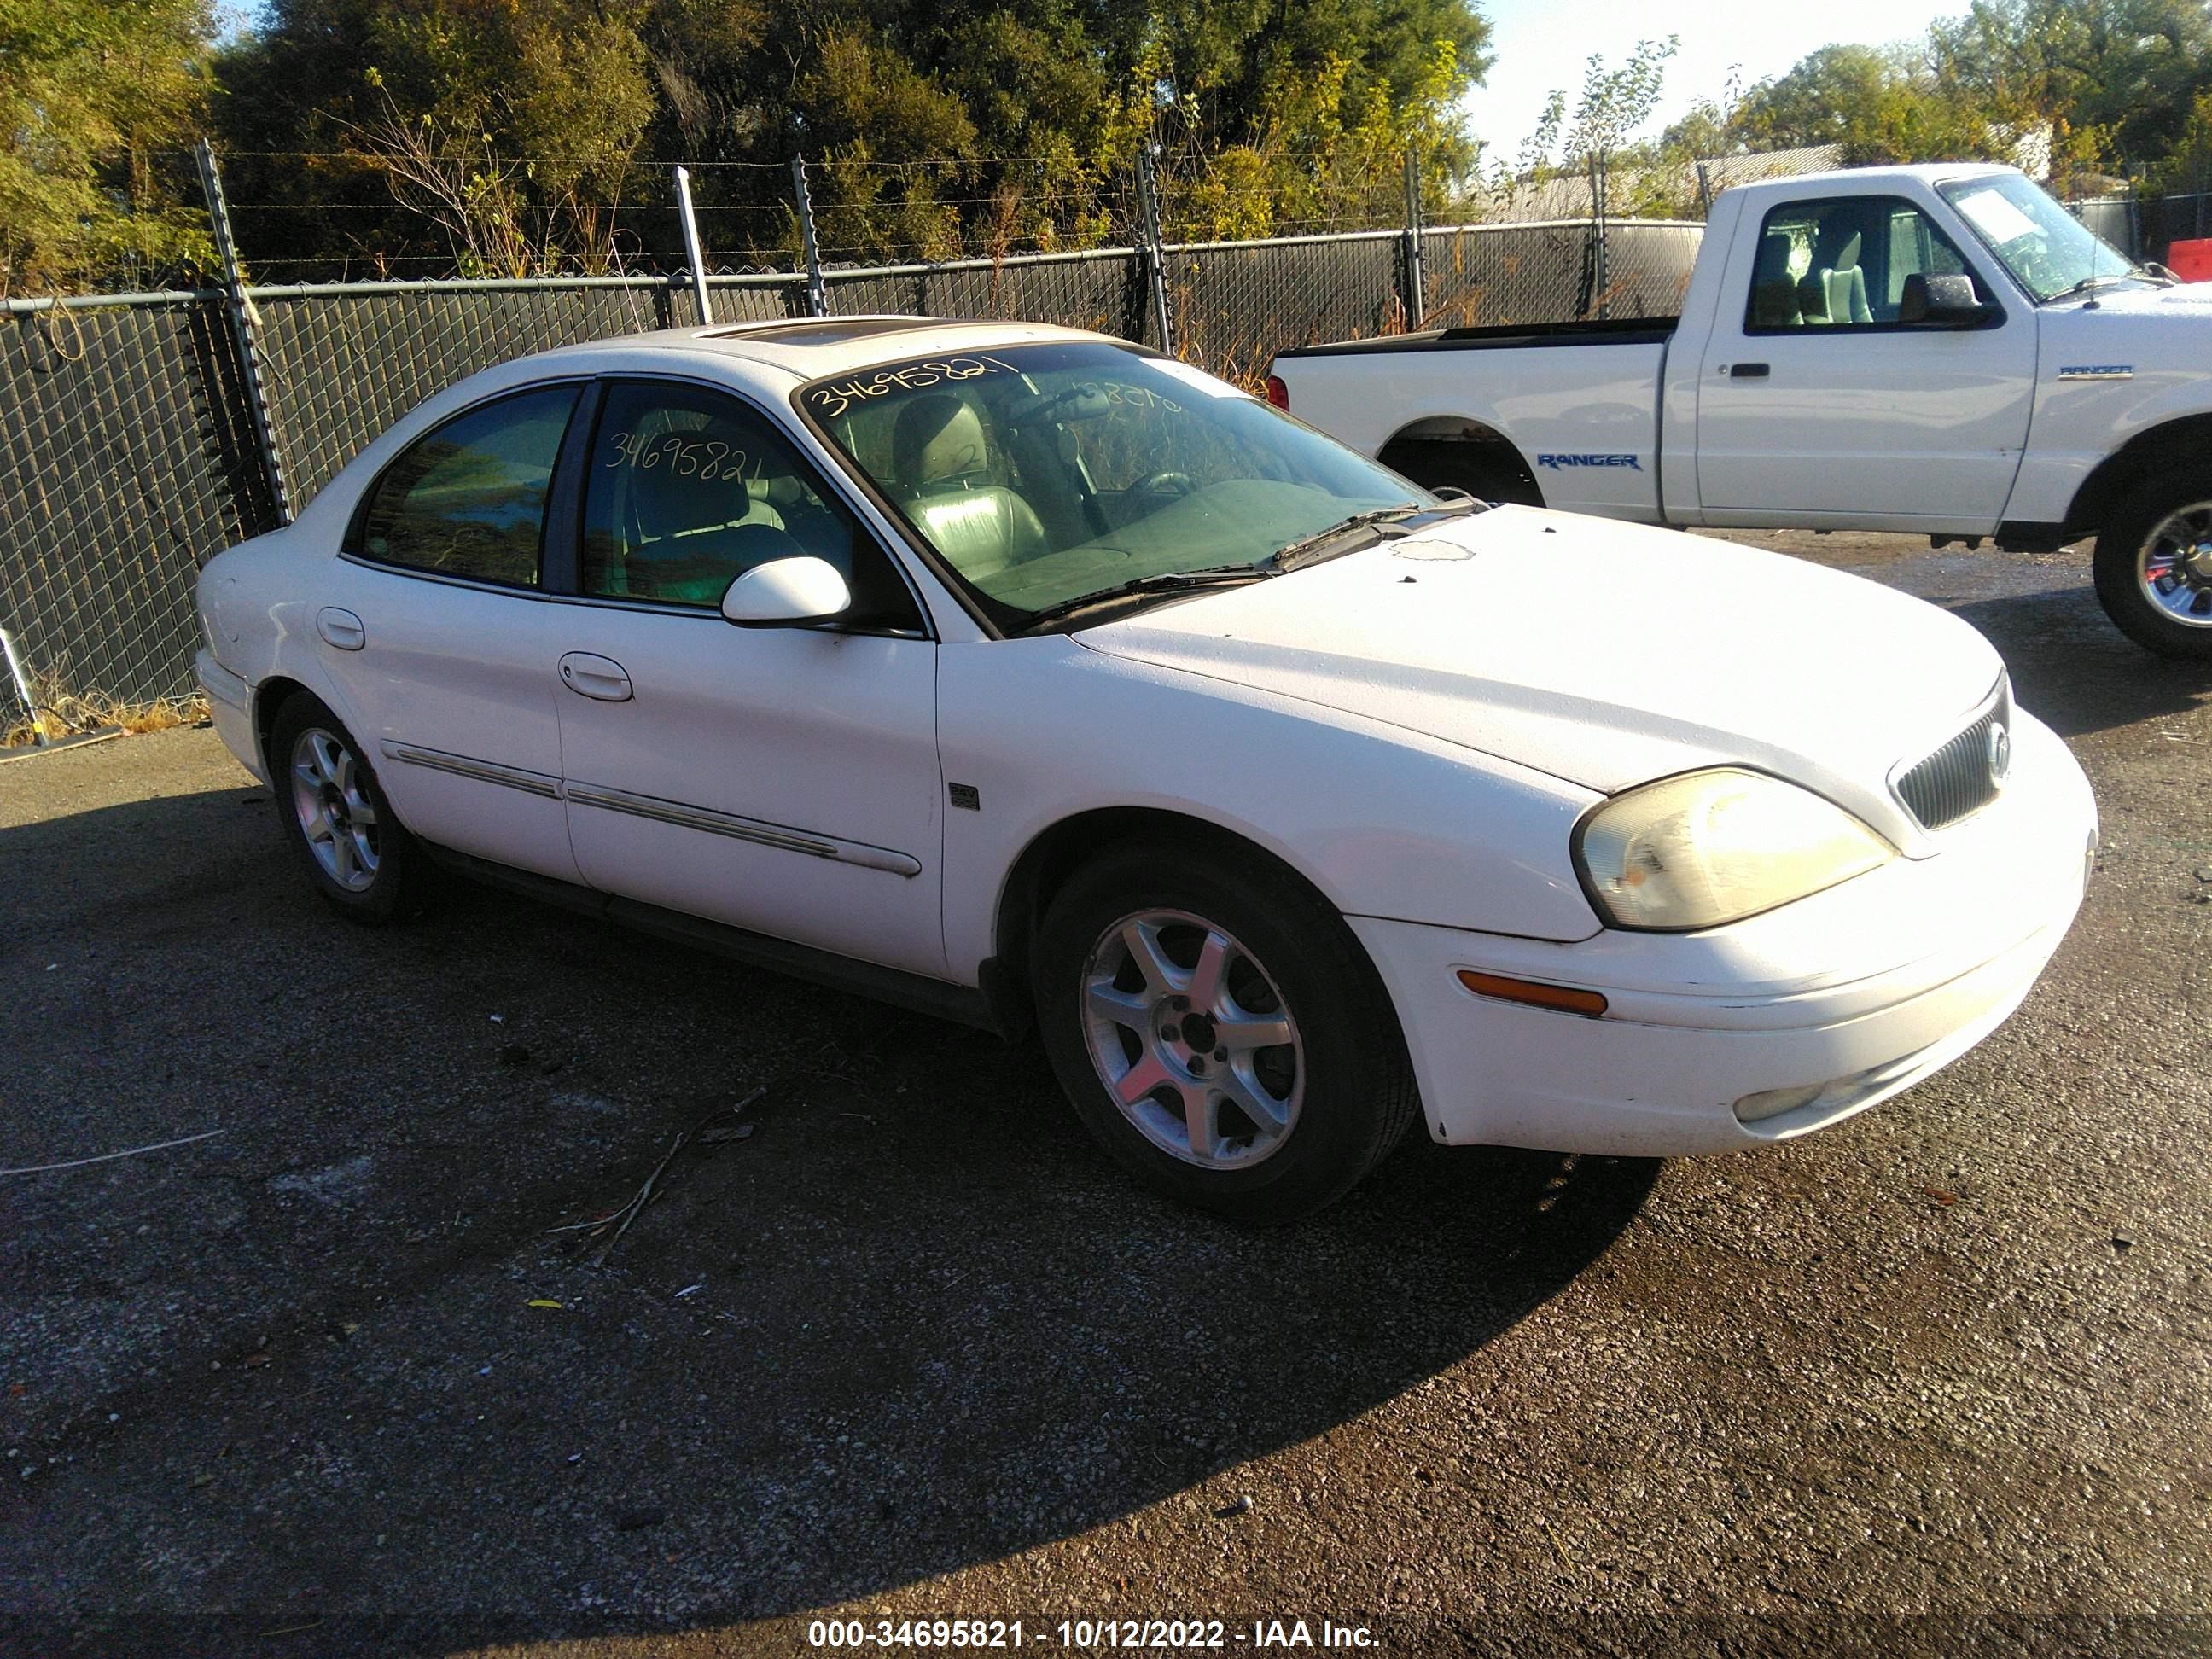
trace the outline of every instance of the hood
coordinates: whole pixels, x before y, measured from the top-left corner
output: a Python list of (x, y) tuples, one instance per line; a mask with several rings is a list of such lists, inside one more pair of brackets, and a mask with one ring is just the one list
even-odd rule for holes
[(1419, 534), (1249, 586), (1205, 592), (1077, 634), (1083, 646), (1405, 727), (1608, 793), (1694, 767), (1734, 763), (1783, 775), (1838, 801), (1909, 852), (1928, 843), (1887, 787), (1899, 763), (1917, 761), (1956, 733), (1996, 685), (2003, 665), (1980, 634), (1945, 611), (1869, 581), (1723, 541), (1510, 506), (1430, 526)]
[(2106, 288), (2048, 310), (2045, 317), (2081, 315), (2108, 321), (2122, 318), (2185, 318), (2193, 321), (2212, 315), (2212, 283), (2193, 283), (2162, 287), (2148, 283), (2127, 288)]

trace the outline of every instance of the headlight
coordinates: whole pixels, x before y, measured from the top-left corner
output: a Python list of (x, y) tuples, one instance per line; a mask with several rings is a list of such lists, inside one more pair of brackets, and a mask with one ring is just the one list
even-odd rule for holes
[(1690, 930), (1730, 922), (1820, 891), (1885, 863), (1895, 855), (1893, 848), (1856, 818), (1818, 795), (1771, 777), (1736, 769), (1718, 769), (1680, 775), (1630, 791), (1606, 803), (1581, 823), (1575, 848), (1578, 868), (1601, 914), (1618, 927), (1650, 930)]

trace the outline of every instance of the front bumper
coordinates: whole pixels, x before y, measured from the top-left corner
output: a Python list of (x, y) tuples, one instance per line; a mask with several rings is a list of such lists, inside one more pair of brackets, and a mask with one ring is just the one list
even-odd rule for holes
[[(1778, 910), (1696, 934), (1604, 932), (1575, 944), (1553, 944), (1368, 917), (1348, 918), (1377, 965), (1400, 1014), (1432, 1135), (1441, 1142), (1507, 1144), (1565, 1152), (1660, 1157), (1715, 1152), (1800, 1136), (1880, 1103), (1948, 1064), (1991, 1032), (2021, 1002), (2060, 942), (2081, 902), (2096, 836), (2096, 808), (2086, 779), (2062, 740), (2023, 714), (2014, 720), (2014, 765), (2005, 793), (1976, 816), (1939, 833), (1936, 856), (1901, 860)], [(1460, 969), (1603, 992), (1608, 1012), (1592, 1018), (1473, 995), (1455, 977)], [(1820, 1086), (1818, 1096), (1770, 1118), (1740, 1121), (1736, 1103), (1764, 1092)]]

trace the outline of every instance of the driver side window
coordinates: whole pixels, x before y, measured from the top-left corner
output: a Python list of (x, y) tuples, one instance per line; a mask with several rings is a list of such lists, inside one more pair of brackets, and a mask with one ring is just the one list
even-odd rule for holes
[(731, 581), (757, 566), (782, 557), (812, 555), (839, 568), (854, 595), (844, 622), (869, 628), (917, 630), (923, 625), (910, 592), (886, 554), (842, 504), (830, 495), (793, 446), (761, 416), (726, 393), (678, 383), (610, 382), (593, 436), (584, 501), (580, 591), (589, 596), (717, 609)]
[(1745, 326), (1748, 334), (1814, 331), (1896, 328), (1905, 282), (1911, 275), (1971, 274), (1964, 259), (1943, 233), (1911, 203), (1895, 197), (1844, 197), (1785, 204), (1771, 210), (1762, 222), (1753, 258)]

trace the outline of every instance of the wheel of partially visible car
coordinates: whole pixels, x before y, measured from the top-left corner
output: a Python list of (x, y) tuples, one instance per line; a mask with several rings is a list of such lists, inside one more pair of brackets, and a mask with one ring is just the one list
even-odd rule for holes
[(1419, 1103), (1395, 1013), (1375, 971), (1341, 917), (1300, 884), (1267, 870), (1260, 858), (1233, 860), (1212, 850), (1165, 842), (1120, 850), (1075, 874), (1049, 904), (1033, 949), (1034, 993), (1047, 1053), (1079, 1115), (1118, 1164), (1162, 1194), (1244, 1222), (1279, 1224), (1307, 1215), (1341, 1198), (1401, 1140)]
[(431, 877), (428, 860), (392, 812), (358, 743), (326, 706), (310, 694), (298, 691), (283, 703), (272, 724), (266, 751), (283, 829), (320, 896), (342, 915), (363, 923), (385, 923), (420, 908)]
[(2212, 658), (2212, 472), (2149, 480), (2123, 501), (2099, 534), (2094, 553), (2094, 580), (2100, 599), (2112, 620), (2140, 645), (2166, 656), (2194, 659)]

